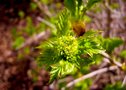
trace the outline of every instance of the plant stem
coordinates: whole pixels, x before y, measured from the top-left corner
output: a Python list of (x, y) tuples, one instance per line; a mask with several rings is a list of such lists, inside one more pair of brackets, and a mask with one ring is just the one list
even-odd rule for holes
[(126, 74), (122, 83), (122, 88), (125, 84), (126, 85)]
[(79, 82), (88, 78), (90, 78), (96, 75), (104, 73), (111, 70), (115, 70), (119, 67), (117, 66), (111, 66), (111, 67), (99, 69), (95, 71), (81, 77), (72, 81), (65, 86), (67, 87), (64, 87), (60, 90), (65, 90), (65, 88), (68, 88)]

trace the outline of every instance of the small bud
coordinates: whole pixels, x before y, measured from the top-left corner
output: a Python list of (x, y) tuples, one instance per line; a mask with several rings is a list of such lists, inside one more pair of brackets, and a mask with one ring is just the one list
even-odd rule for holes
[(86, 31), (85, 27), (85, 23), (81, 21), (78, 21), (73, 23), (72, 22), (72, 26), (73, 30), (77, 37), (82, 36), (84, 35)]

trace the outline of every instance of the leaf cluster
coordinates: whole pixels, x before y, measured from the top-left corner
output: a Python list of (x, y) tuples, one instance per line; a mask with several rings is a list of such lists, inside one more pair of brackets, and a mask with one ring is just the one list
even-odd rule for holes
[(123, 44), (123, 40), (119, 38), (105, 38), (107, 39), (103, 39), (103, 44), (102, 42), (103, 47), (106, 51), (108, 53), (112, 53), (112, 52), (114, 49), (122, 44)]
[(83, 0), (65, 0), (64, 3), (66, 7), (70, 12), (72, 17), (71, 16), (72, 20), (78, 21), (82, 19), (83, 19), (84, 16), (87, 10), (88, 10), (95, 4), (103, 0), (88, 0), (87, 3), (83, 3)]
[[(46, 65), (47, 68), (50, 68), (51, 72), (50, 71), (51, 77), (50, 81), (52, 81), (57, 78), (62, 77), (69, 74), (74, 73), (77, 69), (81, 69), (81, 66), (92, 64), (94, 62), (95, 55), (99, 54), (104, 51), (104, 50), (101, 43), (102, 43), (101, 38), (98, 32), (91, 30), (86, 32), (83, 36), (77, 37), (76, 36), (72, 29), (73, 29), (72, 24), (74, 22), (72, 19), (74, 15), (75, 17), (75, 18), (74, 20), (79, 20), (78, 16), (81, 17), (78, 15), (82, 15), (82, 12), (78, 14), (75, 13), (78, 12), (82, 11), (81, 7), (83, 3), (82, 4), (82, 0), (65, 0), (66, 8), (59, 14), (58, 19), (56, 24), (56, 28), (57, 28), (55, 37), (54, 37), (46, 42), (44, 44), (40, 45), (40, 49), (42, 49), (42, 51), (40, 56), (38, 59), (38, 63), (42, 65)], [(92, 2), (89, 0), (88, 4), (89, 3), (93, 3), (91, 4), (92, 5), (96, 2)], [(91, 6), (90, 5), (90, 4), (88, 5), (87, 3), (87, 6)], [(82, 24), (81, 27), (83, 27)], [(86, 7), (88, 8), (90, 7)], [(72, 5), (74, 6), (71, 6)]]
[(119, 82), (115, 83), (117, 84), (111, 85), (107, 85), (104, 90), (125, 90), (126, 86), (122, 87), (121, 83)]

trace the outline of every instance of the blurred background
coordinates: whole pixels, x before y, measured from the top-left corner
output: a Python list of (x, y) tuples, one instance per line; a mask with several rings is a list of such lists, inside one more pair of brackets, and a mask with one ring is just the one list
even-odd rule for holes
[[(79, 73), (73, 76), (68, 76), (60, 80), (55, 82), (53, 85), (48, 83), (49, 79), (49, 72), (48, 72), (43, 68), (45, 67), (39, 67), (36, 63), (35, 59), (39, 56), (40, 52), (40, 50), (36, 47), (38, 46), (50, 37), (51, 32), (49, 31), (53, 28), (54, 30), (55, 17), (58, 15), (59, 11), (63, 10), (64, 6), (64, 0), (0, 0), (0, 90), (60, 90), (60, 89), (64, 84), (69, 82), (73, 80), (77, 77), (81, 76), (81, 74)], [(114, 50), (113, 54), (115, 59), (116, 58), (121, 58), (122, 63), (126, 58), (126, 0), (101, 0), (103, 1), (95, 5), (86, 13), (85, 17), (86, 29), (88, 30), (93, 28), (94, 30), (98, 30), (102, 31), (102, 33), (103, 37), (108, 38), (117, 37), (121, 38), (124, 42), (124, 44)], [(96, 77), (83, 81), (72, 87), (68, 90), (121, 90), (125, 90), (123, 89), (116, 89), (104, 88), (111, 84), (115, 84), (116, 82), (124, 80), (124, 76), (125, 72), (118, 70), (113, 72), (108, 72), (102, 75), (97, 75)], [(104, 63), (102, 62), (93, 65), (86, 69), (84, 66), (85, 69), (84, 74), (97, 69)], [(86, 0), (82, 1), (86, 2)]]

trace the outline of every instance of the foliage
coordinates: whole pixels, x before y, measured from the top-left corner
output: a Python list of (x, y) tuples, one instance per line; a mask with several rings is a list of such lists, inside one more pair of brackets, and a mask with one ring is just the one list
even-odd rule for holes
[(70, 24), (69, 19), (68, 21), (70, 13), (68, 13), (70, 12), (66, 9), (60, 13), (58, 19), (57, 24), (56, 22), (57, 31), (57, 35), (59, 35), (60, 36), (69, 34)]
[(88, 0), (87, 4), (85, 4), (84, 5), (83, 0), (65, 0), (65, 2), (64, 2), (66, 7), (68, 8), (71, 14), (73, 20), (78, 21), (82, 19), (83, 19), (84, 16), (86, 11), (90, 9), (93, 5), (101, 1), (102, 0)]
[[(85, 29), (86, 25), (85, 21), (86, 22), (91, 22), (91, 18), (89, 16), (85, 15), (86, 11), (90, 9), (94, 5), (98, 2), (103, 1), (101, 0), (87, 0), (87, 3), (83, 3), (84, 0), (64, 0), (65, 1), (64, 3), (66, 7), (58, 14), (58, 18), (48, 18), (48, 21), (55, 23), (56, 30), (52, 30), (53, 34), (51, 38), (40, 45), (39, 48), (41, 49), (41, 53), (38, 59), (38, 64), (41, 66), (46, 66), (47, 70), (49, 70), (51, 75), (50, 82), (54, 81), (56, 79), (62, 78), (66, 76), (66, 75), (70, 75), (72, 74), (74, 78), (77, 78), (81, 76), (90, 72), (90, 66), (95, 63), (99, 63), (100, 59), (101, 61), (103, 57), (101, 54), (102, 52), (106, 52), (112, 56), (113, 58), (112, 54), (115, 48), (123, 44), (123, 41), (119, 38), (104, 38), (101, 36), (99, 31), (92, 30), (88, 30), (88, 31)], [(40, 30), (42, 31), (46, 29), (47, 29), (46, 25), (41, 23), (38, 27), (33, 26), (32, 18), (27, 16), (26, 20), (27, 24), (26, 25), (23, 29), (23, 31), (17, 33), (15, 29), (12, 31), (14, 38), (13, 46), (15, 49), (20, 48), (20, 44), (21, 46), (23, 42), (24, 43), (25, 39), (30, 37), (35, 34), (37, 34)], [(76, 90), (88, 90), (91, 83), (91, 80), (88, 79), (75, 84), (74, 89)], [(104, 90), (124, 90), (124, 87), (121, 87), (121, 85), (122, 84), (118, 83), (114, 85), (107, 85)], [(35, 2), (31, 2), (30, 5), (30, 9), (34, 11), (35, 10), (39, 8)], [(24, 50), (24, 54), (19, 54), (18, 57), (22, 57), (30, 52), (30, 48), (25, 48)], [(21, 11), (18, 12), (18, 17), (19, 15), (21, 20), (25, 17), (25, 12), (21, 10)], [(52, 0), (50, 1), (46, 0), (40, 0), (40, 2), (45, 2), (43, 3), (49, 5), (54, 1)], [(120, 53), (120, 55), (124, 60), (126, 57), (126, 50), (125, 50)], [(114, 9), (119, 7), (118, 3), (114, 3), (109, 7)], [(126, 71), (126, 66), (124, 62), (121, 68), (122, 68), (122, 70)], [(102, 10), (95, 7), (96, 12), (100, 10)], [(36, 78), (33, 80), (35, 81), (38, 79)]]
[(100, 2), (101, 1), (103, 0), (89, 0), (86, 7), (89, 9), (96, 3)]
[[(67, 7), (60, 13), (56, 24), (57, 29), (56, 34), (56, 36), (46, 42), (38, 47), (42, 49), (42, 51), (41, 55), (38, 60), (38, 63), (42, 65), (46, 65), (46, 67), (50, 68), (51, 66), (51, 81), (55, 79), (56, 78), (64, 76), (73, 72), (77, 69), (81, 69), (81, 66), (86, 65), (88, 65), (94, 62), (94, 56), (101, 53), (102, 52), (104, 52), (104, 50), (101, 44), (101, 38), (98, 32), (92, 30), (82, 33), (85, 34), (77, 37), (76, 36), (72, 29), (74, 29), (76, 27), (76, 23), (74, 26), (74, 28), (73, 28), (73, 24), (74, 22), (80, 24), (77, 24), (77, 30), (78, 31), (82, 29), (86, 30), (82, 20), (80, 22), (80, 18), (77, 17), (82, 17), (82, 14), (79, 14), (80, 11), (81, 13), (81, 9), (82, 1), (80, 0), (66, 0), (65, 3)], [(95, 2), (92, 2), (89, 0), (88, 4), (91, 3), (92, 6)], [(71, 6), (71, 2), (72, 4), (74, 6)], [(78, 12), (79, 13), (77, 15), (76, 12)], [(79, 20), (79, 22), (77, 21), (75, 20)], [(77, 10), (75, 9), (78, 8)], [(72, 17), (75, 16), (74, 18)], [(71, 8), (72, 7), (74, 8)]]
[(125, 90), (126, 89), (125, 85), (124, 87), (122, 87), (120, 82), (117, 83), (113, 85), (107, 85), (104, 90)]
[(34, 25), (33, 22), (32, 18), (28, 16), (27, 18), (26, 16), (26, 23), (27, 21), (26, 25), (23, 26), (25, 27), (21, 27), (21, 31), (19, 28), (19, 31), (16, 27), (14, 28), (13, 29), (11, 33), (12, 33), (13, 39), (14, 40), (13, 43), (13, 48), (15, 49), (19, 49), (21, 45), (25, 42), (25, 39), (31, 37), (36, 34), (45, 30), (45, 26), (47, 26), (45, 24), (41, 23), (37, 25)]
[(120, 54), (121, 57), (126, 59), (126, 50), (123, 50)]
[(51, 74), (50, 82), (57, 78), (58, 77), (59, 79), (62, 75), (62, 77), (73, 72), (73, 74), (76, 70), (75, 65), (67, 61), (61, 60), (61, 61), (53, 66), (52, 67), (52, 71), (50, 72)]
[(104, 39), (103, 42), (103, 46), (106, 50), (106, 52), (111, 53), (112, 53), (112, 52), (114, 49), (122, 44), (123, 44), (123, 40), (122, 40), (119, 38), (106, 38), (108, 39)]
[(89, 86), (91, 85), (91, 79), (88, 79), (77, 83), (74, 88), (73, 90), (89, 90)]
[(19, 48), (22, 43), (24, 42), (24, 38), (23, 37), (19, 37), (14, 41), (13, 46), (13, 48)]

